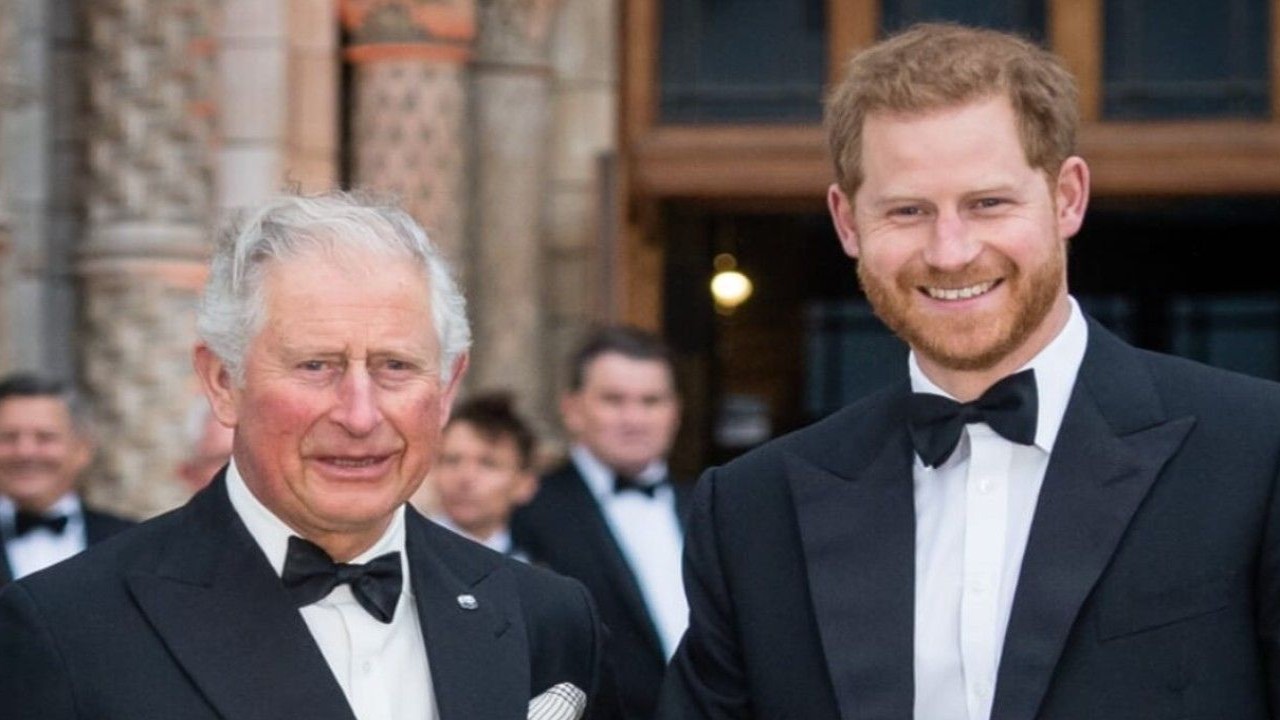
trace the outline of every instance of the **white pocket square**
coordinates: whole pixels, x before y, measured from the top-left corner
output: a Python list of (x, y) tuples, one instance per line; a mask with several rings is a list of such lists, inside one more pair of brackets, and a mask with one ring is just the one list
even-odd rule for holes
[(587, 697), (584, 691), (569, 682), (562, 682), (550, 688), (529, 702), (527, 720), (576, 720), (581, 717), (586, 707)]

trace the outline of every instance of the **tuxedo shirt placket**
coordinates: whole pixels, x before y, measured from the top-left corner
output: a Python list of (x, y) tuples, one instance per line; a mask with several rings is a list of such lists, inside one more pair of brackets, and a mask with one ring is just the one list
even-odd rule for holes
[[(348, 585), (338, 585), (324, 599), (298, 609), (322, 655), (358, 720), (435, 720), (438, 715), (424, 636), (418, 614), (406, 550), (404, 510), (400, 510), (380, 540), (350, 562), (362, 565), (387, 552), (400, 551), (403, 586), (391, 624), (378, 621), (357, 602)], [(227, 490), (232, 505), (278, 575), (285, 565), (287, 539), (293, 532), (249, 492), (233, 460), (227, 470)]]
[[(425, 656), (413, 639), (422, 635), (414, 601), (408, 592), (402, 593), (391, 623), (381, 623), (359, 604), (348, 586), (340, 584), (325, 599), (299, 610), (359, 720), (397, 720), (401, 718), (433, 718), (437, 715), (429, 700), (434, 696)], [(427, 683), (426, 693), (406, 691), (401, 677), (424, 677)], [(354, 562), (366, 562), (381, 552), (381, 548), (360, 557)]]
[[(689, 611), (681, 571), (683, 536), (679, 523), (674, 492), (668, 484), (660, 485), (651, 497), (632, 491), (618, 493), (614, 491), (614, 473), (584, 447), (579, 445), (570, 450), (572, 460), (600, 506), (604, 518), (637, 582), (638, 587), (663, 648), (664, 656), (669, 659), (675, 651), (687, 625)], [(668, 469), (664, 461), (654, 461), (637, 476), (643, 482), (658, 482), (667, 477)]]
[(987, 718), (990, 714), (999, 653), (999, 641), (1003, 636), (1004, 626), (1000, 624), (1000, 581), (1005, 569), (1007, 528), (1009, 523), (1009, 484), (1013, 446), (984, 424), (974, 424), (967, 427), (970, 451), (965, 490), (963, 570), (960, 585), (960, 645), (965, 683), (966, 704), (971, 718)]
[[(916, 539), (914, 655), (914, 716), (931, 720), (989, 720), (1005, 637), (1032, 523), (1054, 443), (1063, 418), (1087, 342), (1087, 327), (1077, 304), (1071, 299), (1071, 315), (1064, 330), (1026, 366), (1035, 369), (1039, 399), (1035, 445), (1021, 445), (1006, 440), (984, 423), (967, 424), (955, 453), (938, 468), (928, 468), (916, 457), (913, 464)], [(913, 354), (909, 362), (913, 391), (946, 394), (924, 376)]]
[(16, 508), (9, 498), (0, 498), (0, 521), (3, 525), (5, 538), (3, 548), (7, 555), (15, 579), (23, 577), (69, 558), (85, 549), (87, 542), (83, 507), (76, 493), (69, 493), (49, 507), (45, 514), (66, 516), (69, 520), (60, 534), (44, 528), (37, 528), (21, 537), (14, 537)]

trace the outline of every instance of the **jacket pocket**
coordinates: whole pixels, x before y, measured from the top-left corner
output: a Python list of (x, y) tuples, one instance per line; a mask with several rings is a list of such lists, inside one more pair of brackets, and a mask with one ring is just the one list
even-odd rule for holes
[(1141, 590), (1117, 595), (1098, 608), (1098, 627), (1100, 639), (1104, 641), (1159, 628), (1209, 614), (1227, 607), (1230, 602), (1231, 575), (1220, 575), (1207, 578), (1201, 578), (1189, 583), (1151, 590)]

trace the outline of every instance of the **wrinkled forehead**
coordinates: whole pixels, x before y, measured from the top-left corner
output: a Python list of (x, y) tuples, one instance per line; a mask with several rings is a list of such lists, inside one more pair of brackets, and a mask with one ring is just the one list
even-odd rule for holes
[(314, 253), (275, 263), (263, 278), (261, 313), (251, 343), (265, 341), (272, 346), (312, 352), (346, 350), (399, 352), (428, 356), (422, 360), (438, 361), (439, 339), (427, 279), (420, 267), (409, 258), (383, 260), (365, 255), (346, 256), (326, 253)]

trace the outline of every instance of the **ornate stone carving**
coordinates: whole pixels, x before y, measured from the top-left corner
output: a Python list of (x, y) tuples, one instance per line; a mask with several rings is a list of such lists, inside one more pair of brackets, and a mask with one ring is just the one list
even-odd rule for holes
[(90, 157), (93, 186), (90, 191), (90, 217), (97, 224), (143, 219), (201, 223), (207, 222), (211, 204), (209, 155), (213, 112), (212, 91), (214, 74), (212, 20), (217, 3), (206, 0), (95, 0), (88, 8), (93, 57), (89, 67), (91, 103), (95, 118)]
[(463, 274), (468, 256), (462, 245), (466, 202), (464, 197), (467, 99), (463, 63), (469, 56), (475, 29), (474, 6), (471, 0), (342, 0), (342, 20), (356, 41), (347, 48), (346, 57), (357, 65), (353, 126), (355, 145), (355, 180), (358, 185), (397, 194)]
[(476, 32), (474, 0), (341, 0), (341, 19), (351, 35), (348, 58), (358, 62), (396, 57), (403, 58), (465, 60)]
[(134, 515), (150, 515), (174, 505), (184, 495), (173, 474), (185, 447), (182, 423), (194, 385), (189, 356), (194, 339), (194, 307), (205, 269), (206, 237), (213, 199), (210, 158), (213, 131), (214, 25), (219, 2), (208, 0), (95, 0), (87, 5), (90, 34), (90, 105), (94, 120), (90, 132), (89, 240), (80, 254), (79, 266), (84, 302), (83, 378), (104, 420), (99, 482), (89, 492), (106, 505)]
[(561, 0), (479, 0), (480, 25), (482, 29), (477, 42), (477, 56), (483, 62), (498, 62), (517, 65), (542, 65), (547, 62), (548, 38)]
[(198, 390), (191, 368), (194, 310), (204, 272), (203, 264), (180, 261), (115, 259), (83, 269), (84, 320), (90, 339), (83, 360), (83, 381), (92, 392), (101, 436), (98, 464), (88, 493), (100, 503), (131, 515), (148, 516), (179, 504), (189, 491), (177, 481), (176, 469), (186, 453), (185, 422), (191, 396)]
[(358, 185), (390, 192), (400, 197), (412, 215), (426, 227), (433, 240), (459, 265), (466, 263), (461, 244), (465, 202), (462, 189), (465, 178), (465, 124), (466, 96), (460, 69), (454, 65), (407, 60), (390, 60), (359, 66), (355, 96), (354, 138), (356, 143), (355, 176)]

